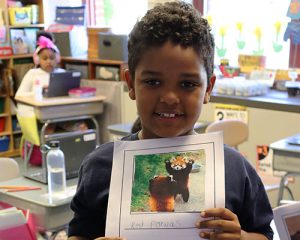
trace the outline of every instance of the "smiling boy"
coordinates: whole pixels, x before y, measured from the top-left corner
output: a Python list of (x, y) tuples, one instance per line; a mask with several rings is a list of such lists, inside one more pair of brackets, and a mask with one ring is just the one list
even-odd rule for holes
[[(135, 25), (129, 36), (128, 50), (129, 54), (128, 69), (125, 74), (129, 90), (129, 95), (132, 100), (136, 100), (137, 108), (142, 128), (138, 133), (127, 136), (125, 140), (132, 141), (143, 139), (151, 139), (195, 134), (193, 128), (201, 113), (202, 105), (208, 103), (215, 80), (213, 72), (214, 41), (208, 24), (191, 5), (180, 1), (160, 5), (148, 11), (144, 17)], [(195, 225), (199, 229), (199, 235), (205, 239), (272, 239), (273, 233), (270, 224), (273, 217), (270, 205), (262, 183), (252, 166), (239, 153), (232, 149), (224, 146), (225, 184), (225, 208), (206, 209), (201, 215)], [(105, 224), (113, 154), (113, 143), (105, 143), (98, 148), (85, 159), (81, 167), (78, 188), (71, 205), (75, 215), (69, 225), (69, 233), (70, 239), (92, 239), (98, 237), (102, 239), (120, 239), (116, 238), (105, 237)], [(204, 229), (211, 229), (219, 231), (208, 231)], [(216, 217), (213, 221), (210, 217)]]

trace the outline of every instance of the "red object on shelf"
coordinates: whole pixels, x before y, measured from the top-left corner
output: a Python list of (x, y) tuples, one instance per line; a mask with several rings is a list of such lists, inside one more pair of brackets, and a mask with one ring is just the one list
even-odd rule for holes
[(5, 118), (3, 117), (1, 118), (0, 119), (0, 132), (3, 132), (5, 128)]
[(11, 56), (13, 55), (13, 52), (11, 47), (9, 46), (1, 46), (0, 49), (0, 57)]

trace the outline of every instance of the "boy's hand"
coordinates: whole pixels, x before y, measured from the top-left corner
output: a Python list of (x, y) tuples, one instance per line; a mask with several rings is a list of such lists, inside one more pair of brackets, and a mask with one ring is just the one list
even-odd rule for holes
[[(205, 239), (241, 239), (242, 233), (241, 227), (239, 221), (237, 217), (234, 213), (229, 210), (225, 208), (211, 208), (213, 209), (208, 209), (202, 212), (200, 217), (205, 218), (196, 223), (196, 227), (200, 229), (210, 229), (214, 231), (205, 230), (201, 230), (199, 236)], [(204, 219), (207, 218), (212, 218), (212, 217), (217, 219)]]

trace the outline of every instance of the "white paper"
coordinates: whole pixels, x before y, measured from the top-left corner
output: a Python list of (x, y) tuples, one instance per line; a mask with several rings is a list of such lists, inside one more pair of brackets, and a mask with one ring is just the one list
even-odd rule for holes
[[(195, 226), (196, 221), (200, 219), (200, 212), (206, 208), (225, 207), (224, 158), (224, 153), (222, 132), (194, 135), (172, 138), (168, 138), (134, 141), (115, 141), (113, 164), (109, 197), (108, 209), (106, 225), (106, 236), (117, 236), (124, 237), (128, 240), (179, 239), (199, 239), (199, 230)], [(173, 157), (184, 157), (194, 161), (192, 172), (188, 174), (189, 178), (189, 197), (186, 203), (183, 199), (183, 194), (178, 194), (174, 200), (174, 195), (168, 199), (168, 206), (174, 205), (174, 210), (171, 206), (168, 211), (151, 211), (150, 202), (150, 198), (156, 201), (156, 197), (150, 197), (150, 179), (156, 175), (165, 178), (170, 175), (167, 170), (165, 161), (169, 160)]]
[(292, 236), (294, 236), (294, 239), (299, 239), (300, 235), (300, 202), (296, 202), (298, 203), (293, 203), (281, 206), (274, 209), (273, 210), (274, 216), (274, 220), (280, 239), (291, 240)]
[(0, 230), (8, 229), (9, 228), (18, 226), (22, 225), (26, 223), (26, 219), (22, 211), (14, 207), (11, 208), (0, 210)]

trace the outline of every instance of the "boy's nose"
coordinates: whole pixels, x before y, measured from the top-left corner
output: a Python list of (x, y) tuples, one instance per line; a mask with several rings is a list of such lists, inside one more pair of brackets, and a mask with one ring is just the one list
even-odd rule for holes
[(160, 102), (162, 102), (170, 105), (174, 104), (178, 104), (180, 102), (179, 97), (174, 91), (170, 91), (163, 93), (161, 97), (160, 98)]

